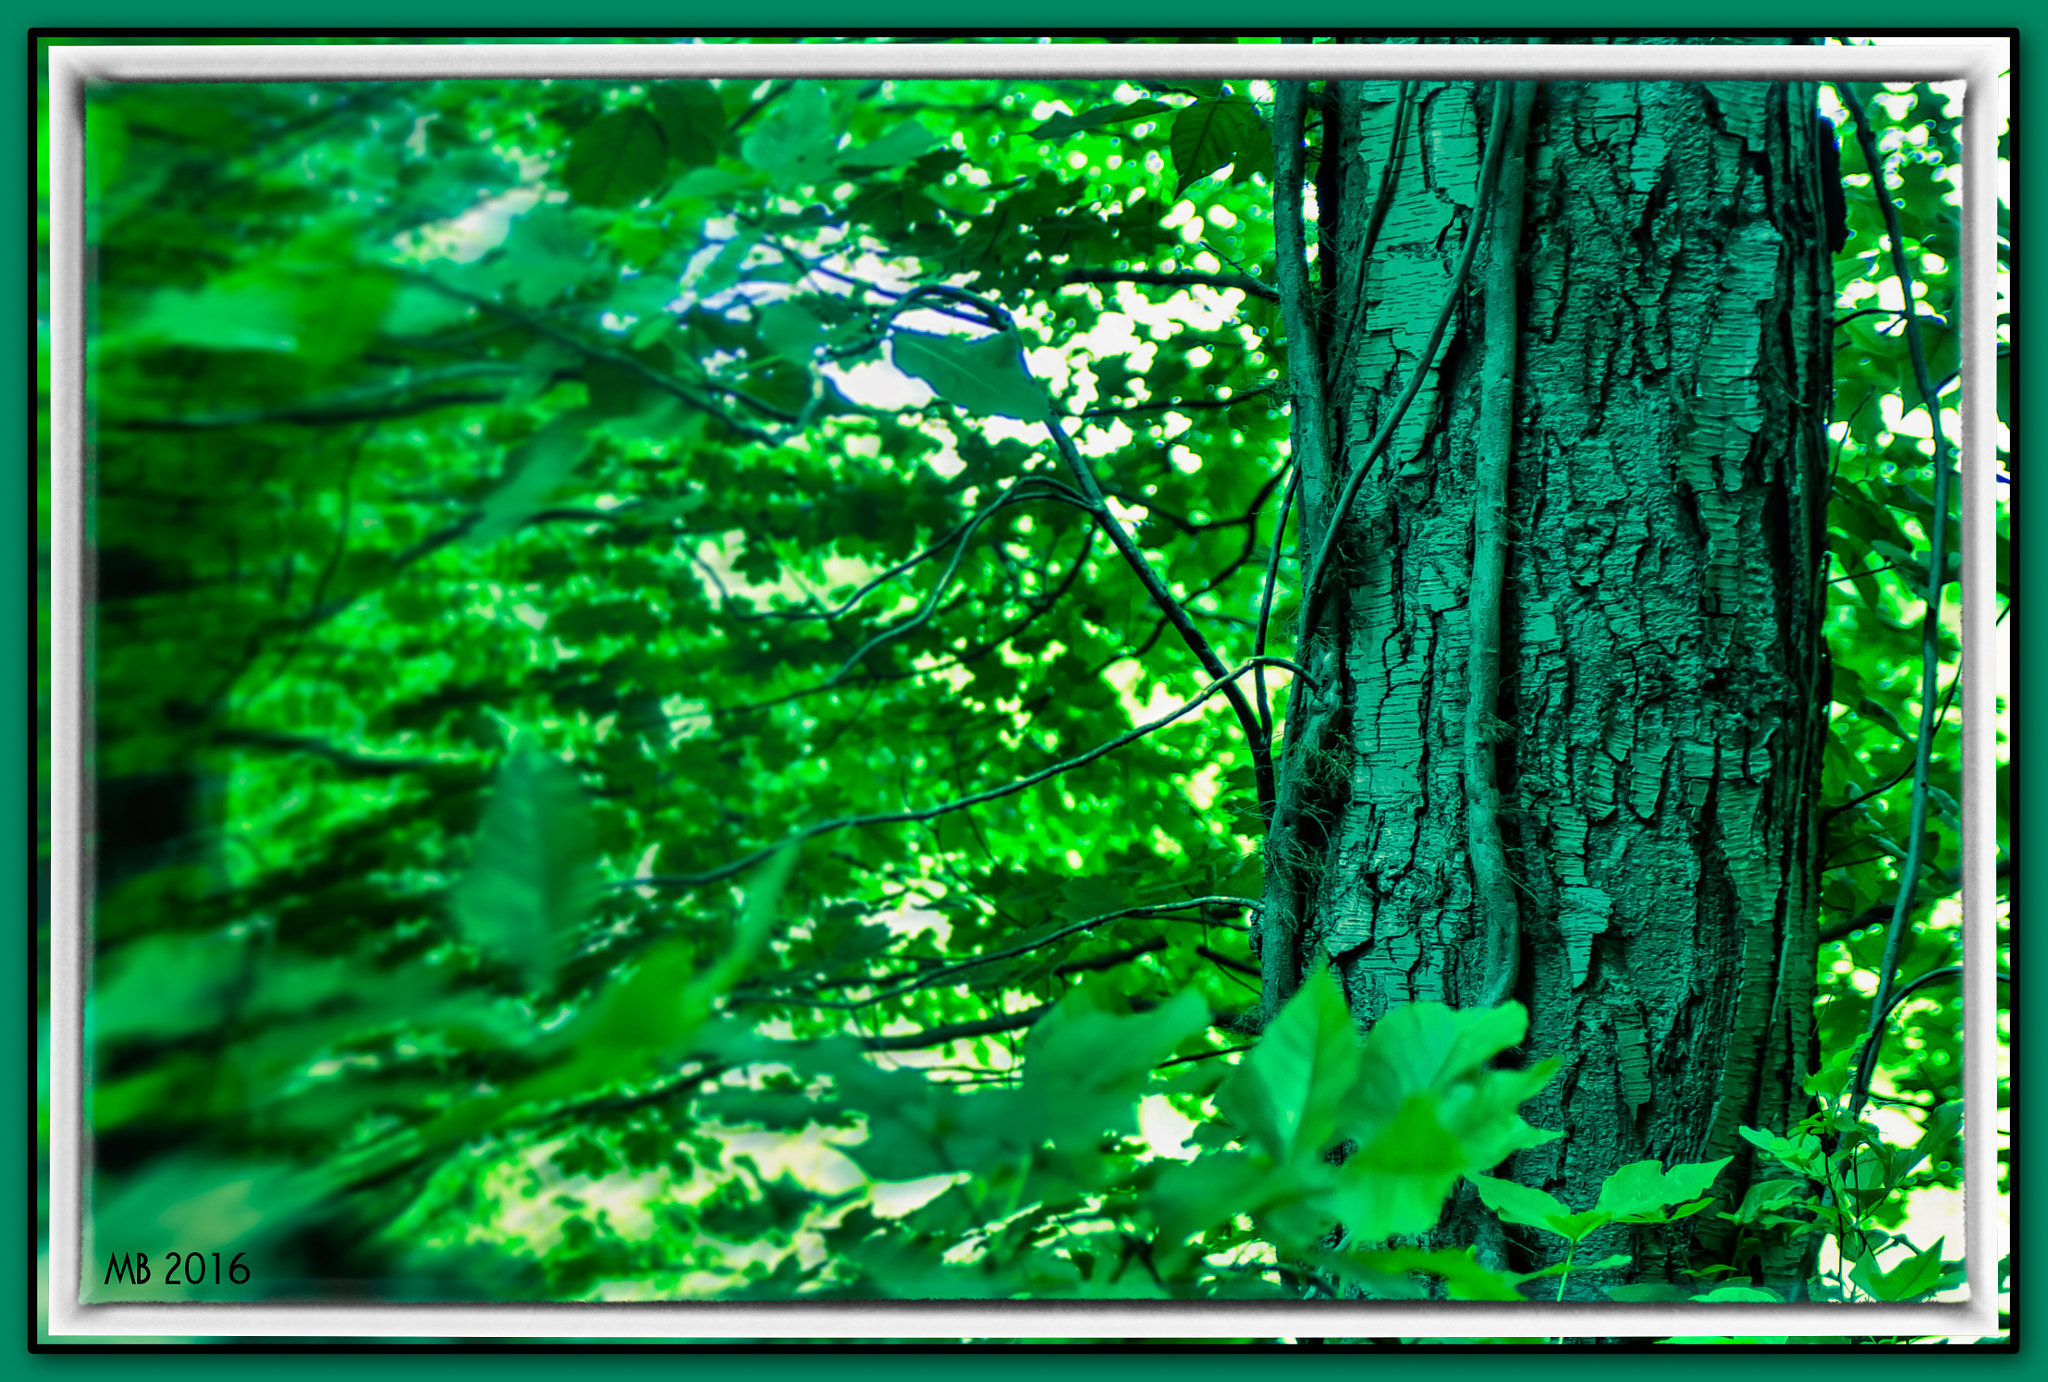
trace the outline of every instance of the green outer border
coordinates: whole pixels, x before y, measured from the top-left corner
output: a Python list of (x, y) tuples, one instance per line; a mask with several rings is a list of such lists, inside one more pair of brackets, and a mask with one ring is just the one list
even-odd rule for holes
[[(283, 1364), (274, 1356), (168, 1352), (146, 1357), (26, 1354), (25, 1340), (34, 1327), (28, 1211), (29, 1024), (16, 1021), (0, 1037), (0, 1103), (20, 1132), (0, 1140), (1, 1238), (17, 1250), (0, 1253), (0, 1312), (25, 1311), (12, 1349), (23, 1377), (106, 1376), (196, 1377), (288, 1367), (303, 1376), (349, 1378), (366, 1366), (362, 1356), (300, 1355)], [(44, 0), (14, 9), (22, 41), (28, 28), (241, 27), (264, 34), (281, 18), (335, 32), (437, 24), (483, 35), (519, 22), (558, 27), (562, 7), (537, 3), (359, 0), (356, 4), (281, 11), (274, 1), (214, 0), (167, 9), (151, 0)], [(699, 15), (726, 21), (742, 13), (765, 33), (776, 27), (804, 33), (956, 28), (967, 11), (957, 0), (841, 0), (754, 0), (746, 6), (707, 6), (659, 0), (610, 0), (593, 14), (592, 26), (672, 32)], [(1247, 19), (1244, 7), (1215, 0), (1042, 0), (1033, 6), (1002, 6), (1013, 24), (1087, 32), (1120, 27), (1237, 32)], [(1633, 1355), (1596, 1362), (1585, 1355), (1447, 1351), (1378, 1356), (1372, 1366), (1380, 1376), (1461, 1374), (1484, 1379), (1504, 1365), (1527, 1377), (1562, 1377), (1588, 1367), (1640, 1369)], [(1748, 1356), (1738, 1366), (1791, 1378), (1814, 1369), (1856, 1371), (1869, 1378), (1918, 1374), (1936, 1359), (1971, 1371), (2019, 1376), (2023, 1354), (1834, 1353), (1803, 1357), (1773, 1349), (1775, 1362)], [(29, 174), (25, 43), (15, 48), (0, 85), (0, 185), (19, 195)], [(26, 394), (10, 387), (0, 405), (0, 427), (22, 442), (0, 454), (0, 518), (17, 534), (27, 530), (29, 419)], [(1126, 1354), (1094, 1354), (1082, 1372), (1106, 1378), (1159, 1368), (1191, 1382), (1262, 1366), (1221, 1348), (1140, 1362)], [(15, 994), (33, 990), (21, 937), (29, 931), (27, 855), (10, 853), (0, 860), (0, 893), (10, 914), (20, 907), (16, 944), (0, 947), (0, 967)], [(1645, 12), (1638, 0), (1571, 0), (1544, 6), (1533, 16), (1542, 27), (1599, 26), (1618, 32), (1639, 32)], [(1742, 0), (1671, 17), (1716, 29), (1779, 28), (1790, 18), (1821, 28), (1832, 16), (1789, 13), (1781, 0)], [(1365, 25), (1379, 16), (1356, 0), (1284, 0), (1257, 11), (1261, 27)], [(1529, 8), (1499, 0), (1444, 0), (1425, 12), (1440, 32), (1532, 26)], [(953, 1361), (894, 1352), (865, 1356), (830, 1353), (828, 1367), (847, 1381), (937, 1374)], [(26, 213), (4, 220), (4, 244), (15, 270), (0, 283), (0, 320), (26, 324), (31, 310), (21, 266), (32, 264)], [(29, 839), (27, 741), (0, 738), (0, 772), (24, 787), (0, 799), (0, 827), (16, 842)], [(28, 564), (20, 558), (0, 566), (0, 647), (28, 648)], [(726, 1362), (721, 1354), (703, 1360), (713, 1372), (744, 1366), (755, 1379), (811, 1377), (827, 1360), (821, 1351)], [(1922, 29), (1934, 13), (1900, 0), (1861, 0), (1854, 22), (1859, 32)], [(1942, 6), (1943, 31), (2013, 27), (2029, 6), (1963, 2)], [(1669, 1377), (1710, 1376), (1730, 1366), (1721, 1352), (1672, 1350), (1652, 1365)], [(529, 1354), (475, 1355), (473, 1366), (502, 1375), (534, 1375), (580, 1364)], [(1049, 1364), (1029, 1356), (984, 1354), (973, 1365), (990, 1382), (1024, 1382)], [(0, 717), (24, 725), (30, 666), (0, 678)], [(1337, 1375), (1359, 1363), (1345, 1353), (1296, 1354), (1284, 1365), (1295, 1375)], [(614, 1355), (605, 1365), (614, 1372), (674, 1376), (676, 1356)], [(2039, 160), (2015, 160), (2015, 201), (2032, 206), (2048, 178)], [(2038, 1196), (2020, 1193), (2013, 1240), (2044, 1241)], [(0, 362), (15, 381), (30, 367), (18, 328), (0, 338)], [(444, 1358), (408, 1357), (368, 1365), (424, 1378), (446, 1368)], [(2031, 686), (2048, 644), (2021, 643), (2013, 681)], [(2026, 68), (2013, 94), (2014, 108), (2037, 108), (2039, 80)], [(2041, 371), (2024, 351), (2021, 395), (2041, 397)], [(2018, 581), (2029, 596), (2040, 583), (2035, 563), (2014, 555)], [(2016, 1031), (2030, 1066), (2040, 1038), (2029, 1025)], [(2022, 792), (2031, 795), (2033, 774), (2021, 764)]]

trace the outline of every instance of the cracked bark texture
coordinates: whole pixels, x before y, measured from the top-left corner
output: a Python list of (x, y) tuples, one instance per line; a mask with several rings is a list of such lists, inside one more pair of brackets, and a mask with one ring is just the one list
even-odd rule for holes
[[(1736, 1157), (1717, 1189), (1735, 1197), (1757, 1175), (1739, 1125), (1781, 1129), (1804, 1113), (1817, 949), (1816, 793), (1826, 705), (1820, 644), (1832, 281), (1823, 235), (1810, 83), (1558, 83), (1540, 88), (1529, 143), (1497, 769), (1508, 858), (1520, 891), (1524, 959), (1514, 993), (1533, 1014), (1525, 1053), (1562, 1057), (1563, 1072), (1524, 1112), (1562, 1138), (1518, 1156), (1503, 1173), (1583, 1208), (1617, 1165)], [(1341, 524), (1327, 609), (1304, 663), (1342, 688), (1331, 710), (1305, 711), (1285, 750), (1282, 792), (1300, 805), (1267, 856), (1296, 886), (1295, 965), (1332, 964), (1362, 1028), (1405, 1001), (1475, 1002), (1487, 978), (1464, 836), (1461, 758), (1481, 322), (1476, 275), (1422, 392), (1347, 514), (1329, 513), (1349, 466), (1418, 362), (1476, 196), (1491, 87), (1456, 83), (1419, 87), (1408, 157), (1373, 259), (1360, 278), (1355, 258), (1396, 107), (1397, 83), (1358, 82), (1337, 90), (1326, 155), (1349, 160), (1337, 203), (1320, 208), (1327, 317), (1362, 323), (1332, 371), (1337, 448), (1327, 475), (1304, 475), (1302, 551)], [(1631, 1251), (1645, 1280), (1729, 1246), (1704, 1217), (1670, 1228), (1612, 1228), (1580, 1248), (1581, 1261)], [(1459, 1198), (1432, 1242), (1467, 1245), (1481, 1236), (1482, 1209)], [(1562, 1257), (1562, 1240), (1532, 1234), (1504, 1245), (1512, 1265), (1530, 1270)], [(1745, 1264), (1761, 1282), (1788, 1285), (1799, 1264), (1778, 1256)], [(1574, 1298), (1624, 1279), (1609, 1273), (1572, 1276)]]

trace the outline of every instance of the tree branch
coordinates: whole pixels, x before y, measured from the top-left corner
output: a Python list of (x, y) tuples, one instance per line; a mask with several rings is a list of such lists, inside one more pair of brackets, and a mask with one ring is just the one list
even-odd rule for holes
[(1250, 276), (1192, 271), (1100, 270), (1072, 270), (1062, 276), (1066, 285), (1129, 283), (1159, 286), (1205, 286), (1242, 291), (1248, 295), (1272, 302), (1280, 302), (1280, 292)]
[[(1082, 549), (1058, 587), (1036, 601), (1027, 601), (1031, 611), (1022, 619), (998, 635), (954, 657), (928, 666), (903, 672), (870, 674), (849, 679), (844, 685), (856, 686), (911, 679), (955, 667), (969, 666), (1008, 642), (1065, 597), (1091, 555), (1095, 528), (1082, 529), (1083, 540)], [(833, 689), (830, 684), (818, 684), (763, 701), (708, 707), (713, 716), (760, 712)]]
[(1149, 953), (1155, 953), (1167, 947), (1165, 937), (1155, 936), (1146, 941), (1087, 959), (1064, 962), (1054, 967), (1053, 974), (1057, 977), (1064, 977), (1071, 974), (1104, 970)]
[(1181, 399), (1088, 409), (1074, 416), (1083, 419), (1121, 416), (1129, 414), (1156, 411), (1187, 411), (1213, 409), (1226, 409), (1275, 392), (1274, 386), (1268, 383), (1227, 399), (1185, 400)]
[[(1236, 673), (1225, 674), (1221, 660), (1152, 567), (1120, 521), (1109, 511), (1091, 468), (1057, 420), (1048, 414), (1044, 424), (1079, 483), (1082, 491), (1097, 507), (1097, 521), (1189, 649), (1223, 692), (1239, 722), (1251, 754), (1262, 813), (1270, 820), (1275, 791), (1270, 746), (1260, 738), (1258, 719), (1242, 688), (1235, 684)], [(1256, 659), (1245, 664), (1244, 671), (1258, 665)]]
[(1196, 945), (1195, 953), (1226, 969), (1255, 978), (1261, 977), (1261, 971), (1255, 966), (1223, 954), (1205, 945)]
[(1945, 577), (1949, 482), (1949, 446), (1942, 427), (1938, 397), (1926, 359), (1915, 300), (1912, 266), (1907, 259), (1898, 210), (1888, 187), (1875, 131), (1853, 83), (1839, 82), (1835, 87), (1855, 119), (1859, 145), (1886, 223), (1894, 273), (1903, 296), (1906, 339), (1920, 401), (1930, 420), (1935, 475), (1929, 524), (1928, 576), (1921, 630), (1922, 669), (1919, 722), (1905, 858), (1901, 866), (1898, 893), (1879, 970), (1865, 1046), (1850, 1093), (1848, 1112), (1854, 1118), (1865, 1099), (1876, 1071), (1877, 1053), (1919, 876), (1929, 799), (1931, 756), (1938, 712), (1940, 611)]
[[(551, 340), (586, 359), (613, 365), (704, 413), (741, 436), (772, 446), (780, 446), (784, 438), (733, 418), (681, 382), (650, 367), (633, 356), (590, 343), (535, 316), (497, 300), (456, 287), (430, 273), (406, 270), (403, 276), (450, 297), (520, 324), (534, 334)], [(707, 383), (706, 387), (734, 396), (765, 414), (787, 424), (797, 424), (800, 415), (776, 409), (727, 386)]]
[[(1299, 487), (1300, 472), (1298, 467), (1292, 470), (1274, 531), (1258, 609), (1254, 651), (1254, 657), (1264, 656), (1270, 619), (1287, 520)], [(1270, 745), (1272, 733), (1270, 706), (1262, 665), (1255, 674), (1256, 695), (1261, 733)]]
[(381, 758), (364, 755), (340, 748), (320, 738), (244, 726), (217, 726), (209, 734), (215, 743), (316, 756), (351, 774), (372, 777), (389, 777), (411, 772), (434, 772), (463, 766), (462, 761), (415, 758)]
[[(836, 830), (882, 824), (921, 822), (1016, 793), (1099, 758), (1180, 719), (1253, 669), (1254, 662), (1249, 661), (1203, 688), (1195, 697), (1166, 715), (1136, 727), (1080, 755), (1004, 785), (929, 808), (837, 818), (791, 832), (781, 840), (705, 873), (682, 875), (656, 875), (612, 880), (615, 888), (650, 887), (692, 887), (722, 880), (742, 872), (783, 848)], [(1268, 658), (1266, 662), (1280, 662), (1304, 677), (1302, 670), (1285, 660)]]
[(735, 993), (728, 996), (731, 1001), (758, 1003), (787, 1003), (844, 1011), (855, 1011), (934, 986), (939, 981), (981, 966), (1019, 957), (1112, 920), (1133, 916), (1155, 916), (1188, 908), (1224, 904), (1238, 906), (1254, 905), (1250, 899), (1222, 896), (1205, 896), (1174, 903), (1126, 908), (1074, 922), (1028, 942), (922, 972), (910, 980), (868, 998), (853, 1000), (821, 1000), (805, 995), (779, 995), (755, 993)]

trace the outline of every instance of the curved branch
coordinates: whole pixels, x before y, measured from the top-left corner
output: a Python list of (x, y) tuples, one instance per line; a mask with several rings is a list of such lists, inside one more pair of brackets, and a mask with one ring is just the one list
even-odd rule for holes
[(611, 887), (693, 887), (735, 876), (785, 847), (837, 830), (871, 825), (921, 822), (1020, 792), (1078, 766), (1083, 766), (1180, 719), (1253, 669), (1255, 662), (1249, 661), (1204, 687), (1196, 696), (1168, 714), (1139, 726), (1073, 758), (1062, 761), (1011, 783), (929, 808), (837, 818), (791, 832), (782, 839), (717, 868), (700, 874), (636, 877), (613, 880)]
[[(585, 359), (609, 364), (628, 372), (648, 384), (705, 413), (739, 435), (771, 446), (780, 446), (784, 438), (733, 418), (673, 377), (651, 368), (632, 355), (597, 346), (536, 316), (486, 296), (459, 288), (426, 271), (401, 271), (405, 277), (442, 294), (520, 324), (530, 332), (556, 342)], [(713, 384), (706, 386), (736, 397), (781, 422), (796, 424), (800, 415), (771, 407), (728, 387)]]
[[(1892, 1014), (1910, 997), (1920, 989), (1941, 980), (1960, 976), (1965, 969), (1961, 964), (1933, 970), (1904, 985), (1881, 1006), (1874, 1004), (1872, 1008), (1874, 1031), (1866, 1048), (1869, 1062), (1874, 1070), (1877, 1049), (1889, 1031)], [(1999, 982), (2010, 984), (2010, 974), (2000, 969), (1996, 976)], [(1872, 1097), (1866, 1087), (1861, 1092), (1862, 1100)]]
[[(1121, 522), (1109, 510), (1091, 468), (1057, 420), (1048, 414), (1044, 424), (1085, 495), (1097, 506), (1097, 521), (1206, 672), (1216, 680), (1211, 684), (1221, 688), (1238, 720), (1251, 754), (1262, 814), (1270, 820), (1275, 798), (1275, 782), (1270, 747), (1260, 736), (1258, 719), (1244, 691), (1234, 682), (1238, 673), (1225, 674), (1221, 660), (1155, 571)], [(1258, 664), (1256, 658), (1239, 670), (1249, 670)]]
[(806, 996), (739, 993), (727, 995), (730, 1001), (757, 1003), (784, 1003), (831, 1010), (855, 1011), (935, 986), (940, 981), (975, 968), (1019, 957), (1112, 920), (1133, 916), (1154, 916), (1195, 907), (1216, 905), (1253, 906), (1253, 900), (1227, 896), (1205, 896), (1174, 903), (1126, 908), (1075, 922), (1025, 943), (928, 970), (910, 980), (867, 998), (854, 1000), (820, 1000)]
[[(1057, 587), (1038, 600), (1028, 601), (1029, 613), (1005, 631), (956, 656), (925, 667), (902, 672), (877, 673), (851, 678), (842, 684), (849, 687), (912, 679), (955, 667), (969, 666), (1005, 644), (1064, 598), (1091, 556), (1095, 528), (1082, 529), (1082, 549)], [(762, 701), (706, 708), (712, 716), (757, 713), (834, 689), (833, 685), (817, 684)]]
[(1256, 966), (1223, 954), (1206, 945), (1198, 945), (1194, 947), (1195, 953), (1225, 969), (1254, 978), (1261, 978), (1261, 972)]
[[(741, 621), (781, 619), (790, 621), (832, 620), (850, 611), (863, 599), (888, 581), (936, 555), (957, 541), (962, 541), (977, 526), (997, 510), (1009, 504), (1035, 498), (1055, 499), (1087, 512), (1093, 512), (1077, 491), (1047, 475), (1028, 475), (1021, 478), (981, 514), (972, 517), (916, 554), (879, 573), (836, 608), (827, 610), (767, 611), (745, 613), (720, 611), (726, 616)], [(1041, 483), (1051, 487), (1051, 492), (1040, 494), (1018, 493), (1026, 484)]]
[(1366, 274), (1393, 197), (1393, 192), (1406, 149), (1406, 134), (1414, 93), (1414, 82), (1405, 80), (1400, 85), (1389, 151), (1381, 166), (1380, 177), (1357, 258), (1357, 265), (1351, 300), (1351, 311), (1337, 333), (1334, 347), (1325, 352), (1325, 393), (1333, 389), (1364, 313)]
[(361, 754), (342, 748), (316, 736), (294, 734), (249, 726), (220, 725), (210, 731), (211, 741), (218, 744), (267, 750), (280, 753), (306, 754), (320, 758), (349, 774), (372, 777), (390, 777), (414, 772), (431, 773), (469, 767), (469, 763), (459, 759), (403, 758), (382, 758)]
[[(967, 552), (969, 541), (978, 528), (1014, 497), (1014, 490), (1035, 477), (1028, 477), (972, 519), (961, 530), (950, 561), (934, 586), (930, 598), (922, 612), (898, 625), (875, 634), (854, 651), (824, 683), (823, 688), (836, 685), (875, 648), (926, 623), (936, 611), (953, 576)], [(864, 594), (883, 578), (878, 579), (859, 594)]]
[(1063, 275), (1063, 282), (1068, 285), (1128, 283), (1158, 286), (1207, 286), (1224, 289), (1234, 289), (1270, 302), (1280, 302), (1280, 294), (1276, 289), (1248, 276), (1194, 271), (1100, 270), (1074, 270)]

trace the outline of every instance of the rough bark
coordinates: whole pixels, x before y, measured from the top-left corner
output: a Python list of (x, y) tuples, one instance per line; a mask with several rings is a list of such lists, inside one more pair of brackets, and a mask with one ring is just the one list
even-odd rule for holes
[[(1524, 958), (1512, 993), (1532, 1010), (1527, 1053), (1562, 1057), (1565, 1069), (1527, 1114), (1563, 1137), (1518, 1157), (1505, 1173), (1584, 1208), (1607, 1173), (1632, 1160), (1695, 1161), (1737, 1155), (1719, 1190), (1738, 1196), (1753, 1170), (1738, 1126), (1783, 1127), (1802, 1113), (1799, 1080), (1810, 1062), (1816, 934), (1815, 800), (1826, 703), (1820, 645), (1831, 280), (1823, 239), (1810, 84), (1546, 83), (1529, 134), (1496, 767), (1507, 856), (1519, 892)], [(1268, 845), (1269, 897), (1295, 890), (1291, 965), (1333, 964), (1363, 1028), (1401, 1002), (1477, 1002), (1488, 976), (1467, 846), (1462, 763), (1482, 327), (1476, 276), (1436, 360), (1418, 361), (1475, 201), (1492, 88), (1456, 83), (1418, 87), (1407, 160), (1370, 263), (1355, 263), (1399, 93), (1392, 81), (1339, 88), (1324, 156), (1349, 160), (1337, 203), (1320, 208), (1326, 320), (1361, 324), (1329, 341), (1336, 448), (1326, 475), (1303, 474), (1301, 550), (1339, 523), (1337, 564), (1318, 631), (1299, 659), (1340, 688), (1330, 702), (1290, 715), (1280, 797), (1296, 806)], [(1704, 1218), (1679, 1231), (1614, 1229), (1580, 1253), (1637, 1252), (1641, 1278), (1725, 1246)], [(1431, 376), (1347, 513), (1329, 512), (1357, 453), (1419, 363)], [(1436, 1241), (1475, 1242), (1484, 1211), (1461, 1198)], [(1529, 1238), (1507, 1248), (1524, 1269), (1555, 1260), (1562, 1244)], [(1797, 1262), (1750, 1263), (1762, 1280), (1789, 1284)], [(1600, 1279), (1574, 1277), (1573, 1295), (1596, 1295)]]

